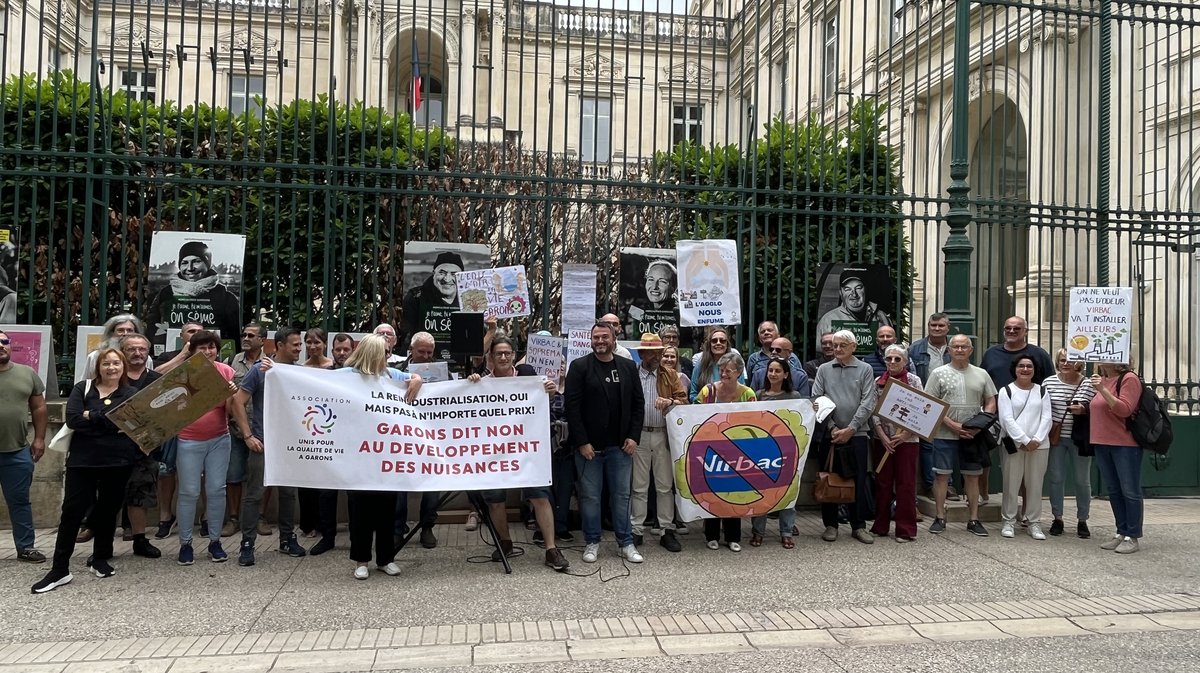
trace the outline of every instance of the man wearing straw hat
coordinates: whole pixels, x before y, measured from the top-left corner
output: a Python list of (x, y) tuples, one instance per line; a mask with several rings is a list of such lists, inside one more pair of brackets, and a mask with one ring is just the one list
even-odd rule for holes
[(673, 470), (666, 432), (665, 413), (676, 404), (686, 404), (687, 396), (676, 373), (659, 367), (664, 344), (657, 333), (643, 333), (637, 350), (641, 363), (638, 368), (639, 378), (644, 397), (642, 439), (633, 457), (630, 508), (631, 524), (635, 546), (643, 545), (643, 523), (646, 517), (651, 473), (653, 473), (657, 521), (654, 531), (660, 531), (660, 544), (669, 551), (676, 552), (681, 550), (674, 528)]

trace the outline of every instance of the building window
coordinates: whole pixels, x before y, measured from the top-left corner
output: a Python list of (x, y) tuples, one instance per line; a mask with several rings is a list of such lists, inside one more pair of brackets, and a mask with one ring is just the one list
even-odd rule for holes
[(703, 137), (703, 106), (699, 105), (679, 104), (674, 104), (672, 115), (672, 146), (676, 145), (685, 140), (695, 144), (701, 144)]
[(605, 98), (590, 98), (586, 97), (582, 99), (581, 114), (581, 126), (580, 155), (582, 160), (588, 162), (609, 162), (611, 155), (611, 99)]
[(230, 80), (229, 107), (231, 113), (236, 116), (240, 116), (248, 111), (259, 118), (263, 118), (263, 106), (261, 100), (265, 95), (265, 77), (252, 75), (231, 75)]
[(823, 80), (822, 85), (822, 98), (827, 101), (835, 95), (838, 84), (838, 18), (836, 13), (824, 21), (822, 25), (823, 44), (822, 65)]
[(779, 89), (780, 111), (786, 116), (789, 110), (790, 102), (789, 95), (789, 60), (786, 55), (775, 65), (776, 73), (776, 82)]
[(48, 72), (53, 73), (65, 68), (71, 67), (71, 58), (69, 53), (60, 49), (57, 45), (52, 43), (48, 46), (47, 59)]
[(411, 93), (408, 105), (413, 115), (414, 124), (420, 126), (443, 127), (445, 123), (445, 98), (440, 80), (431, 76), (422, 76), (421, 81), (422, 88), (421, 95), (421, 104), (418, 110), (412, 111)]
[(124, 70), (120, 71), (120, 80), (121, 88), (128, 96), (132, 100), (146, 101), (152, 103), (156, 102), (157, 73), (153, 71)]
[(906, 0), (885, 0), (885, 6), (890, 7), (890, 35), (889, 44), (894, 44), (903, 37), (905, 30), (904, 24)]

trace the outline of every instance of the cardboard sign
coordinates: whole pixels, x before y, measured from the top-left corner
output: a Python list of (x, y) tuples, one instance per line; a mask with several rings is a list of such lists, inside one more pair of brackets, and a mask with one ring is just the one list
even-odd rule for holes
[(235, 393), (230, 384), (203, 354), (197, 353), (184, 362), (111, 411), (106, 417), (139, 445), (143, 452), (149, 453), (206, 413), (222, 403)]
[(525, 267), (520, 265), (477, 271), (460, 271), (456, 276), (460, 309), (465, 312), (476, 313), (484, 313), (485, 317), (493, 317), (500, 319), (530, 315), (530, 304), (529, 291)]
[(889, 379), (878, 399), (874, 414), (892, 423), (910, 431), (927, 440), (932, 440), (933, 434), (941, 424), (950, 407), (948, 403), (894, 379)]

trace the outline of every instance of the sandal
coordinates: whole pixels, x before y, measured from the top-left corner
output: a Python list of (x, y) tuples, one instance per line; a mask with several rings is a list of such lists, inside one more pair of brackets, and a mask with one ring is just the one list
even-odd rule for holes
[(788, 549), (793, 549), (795, 546), (794, 540), (791, 536), (782, 537), (782, 544), (783, 548)]
[(762, 545), (763, 541), (763, 536), (759, 534), (755, 533), (751, 536), (750, 545), (754, 547), (758, 547)]

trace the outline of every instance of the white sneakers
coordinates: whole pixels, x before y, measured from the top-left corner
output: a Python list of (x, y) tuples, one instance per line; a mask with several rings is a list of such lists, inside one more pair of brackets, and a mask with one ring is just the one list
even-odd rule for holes
[(634, 563), (643, 563), (643, 557), (633, 544), (629, 544), (620, 548), (619, 555), (629, 562)]
[(715, 540), (710, 540), (706, 542), (706, 547), (711, 550), (715, 550), (719, 549), (719, 542)]
[(356, 580), (364, 580), (368, 579), (369, 575), (369, 570), (367, 566), (362, 566), (360, 565), (355, 568), (353, 575)]
[(1139, 544), (1138, 540), (1130, 537), (1124, 537), (1121, 543), (1116, 547), (1115, 552), (1121, 554), (1129, 554), (1139, 552)]
[(734, 542), (729, 542), (728, 546), (731, 552), (738, 552), (742, 551), (742, 547), (741, 547), (740, 543)]
[(597, 561), (599, 548), (599, 543), (587, 543), (582, 558), (585, 563), (594, 563)]
[(1042, 529), (1041, 524), (1037, 522), (1031, 522), (1029, 525), (1029, 534), (1032, 539), (1042, 541), (1046, 540), (1046, 536)]
[(401, 574), (401, 569), (393, 561), (383, 566), (377, 566), (377, 570), (382, 572), (389, 576), (397, 576)]
[(1014, 538), (1015, 534), (1015, 526), (1011, 523), (1007, 522), (1003, 524), (1001, 531), (1001, 536), (1005, 538)]

